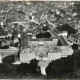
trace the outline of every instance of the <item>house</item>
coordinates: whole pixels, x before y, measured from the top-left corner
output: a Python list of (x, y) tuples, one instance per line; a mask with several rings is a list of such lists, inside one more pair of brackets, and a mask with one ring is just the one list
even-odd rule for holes
[(63, 32), (57, 35), (61, 35), (67, 37), (68, 36), (68, 32), (66, 31), (61, 31)]

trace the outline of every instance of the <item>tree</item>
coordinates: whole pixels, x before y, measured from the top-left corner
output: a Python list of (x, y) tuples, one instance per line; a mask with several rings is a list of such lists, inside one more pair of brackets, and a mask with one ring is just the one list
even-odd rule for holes
[(30, 65), (29, 63), (32, 73), (35, 75), (39, 74), (38, 70), (37, 72), (38, 67), (38, 63), (39, 61), (35, 59), (33, 59), (32, 61), (31, 59)]
[(62, 26), (56, 28), (61, 31), (67, 31), (69, 36), (71, 33), (75, 34), (76, 33), (75, 29), (71, 26), (67, 24), (63, 24)]
[(28, 75), (29, 73), (29, 76), (34, 76), (32, 75), (36, 76), (37, 74), (37, 77), (40, 73), (41, 72), (37, 71), (38, 65), (38, 60), (35, 59), (31, 60), (31, 62), (29, 64), (25, 63), (20, 64), (17, 68), (17, 71), (22, 74), (24, 75)]
[(60, 78), (64, 76), (64, 75), (71, 74), (74, 72), (73, 65), (74, 64), (72, 59), (71, 56), (66, 57), (68, 58), (62, 58), (59, 60), (53, 61), (50, 63), (46, 69), (47, 76), (51, 78)]

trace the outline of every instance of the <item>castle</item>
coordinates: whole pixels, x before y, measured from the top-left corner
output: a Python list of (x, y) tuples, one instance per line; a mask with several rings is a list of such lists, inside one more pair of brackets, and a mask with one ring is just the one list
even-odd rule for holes
[[(67, 32), (63, 32), (59, 33), (60, 32), (56, 29), (51, 29), (51, 30), (47, 32), (52, 35), (51, 36), (50, 38), (43, 38), (45, 37), (39, 38), (38, 36), (38, 38), (32, 33), (27, 33), (23, 38), (22, 36), (21, 44), (21, 48), (19, 53), (18, 51), (20, 50), (15, 48), (8, 49), (2, 50), (4, 49), (0, 49), (0, 61), (2, 64), (2, 58), (7, 57), (5, 56), (13, 55), (11, 54), (15, 55), (15, 59), (15, 63), (12, 64), (28, 63), (31, 63), (29, 62), (33, 59), (39, 60), (38, 65), (39, 67), (40, 65), (41, 74), (46, 75), (46, 71), (45, 70), (49, 63), (53, 60), (59, 59), (63, 57), (68, 57), (66, 56), (71, 55), (73, 54), (73, 50), (69, 44), (68, 45), (67, 38)], [(58, 45), (58, 41), (60, 41), (62, 45)], [(16, 58), (19, 58), (18, 61)], [(17, 56), (19, 57), (16, 57)]]
[[(53, 34), (51, 38), (35, 38), (37, 37), (33, 36), (32, 37), (27, 35), (27, 37), (29, 37), (27, 40), (27, 46), (24, 48), (20, 54), (20, 62), (25, 63), (29, 63), (31, 60), (36, 58), (37, 60), (41, 60), (46, 61), (44, 60), (49, 61), (50, 61), (54, 60), (59, 59), (62, 57), (67, 57), (68, 55), (72, 55), (73, 54), (73, 50), (72, 49), (68, 44), (66, 40), (67, 40), (65, 36), (64, 34), (63, 36), (63, 32), (61, 36), (61, 33), (56, 35), (53, 33), (51, 34)], [(58, 41), (59, 39), (61, 41), (63, 45), (61, 46), (59, 46), (57, 45)], [(24, 43), (23, 40), (22, 42)]]

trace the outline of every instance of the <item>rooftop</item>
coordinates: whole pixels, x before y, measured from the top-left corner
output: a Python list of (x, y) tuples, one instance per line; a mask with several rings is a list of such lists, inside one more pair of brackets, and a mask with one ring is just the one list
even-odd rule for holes
[[(30, 41), (52, 41), (53, 39), (51, 38), (40, 38), (32, 39), (31, 37)], [(59, 39), (57, 38), (53, 38), (55, 39)]]

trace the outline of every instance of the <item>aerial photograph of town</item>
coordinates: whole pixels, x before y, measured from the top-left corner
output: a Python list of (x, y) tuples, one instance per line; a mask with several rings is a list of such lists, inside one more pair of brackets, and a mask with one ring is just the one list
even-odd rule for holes
[(0, 1), (0, 79), (80, 79), (80, 1), (38, 1)]

